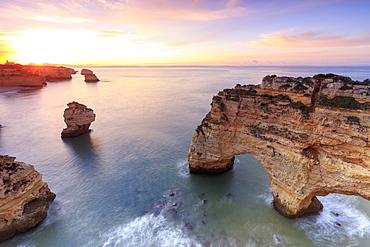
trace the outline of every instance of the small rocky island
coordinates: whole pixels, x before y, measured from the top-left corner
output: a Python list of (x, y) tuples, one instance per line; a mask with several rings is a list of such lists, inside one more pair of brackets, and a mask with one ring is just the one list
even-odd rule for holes
[(95, 121), (95, 115), (92, 109), (88, 108), (84, 105), (74, 101), (67, 104), (68, 108), (65, 109), (63, 117), (65, 122), (67, 126), (61, 133), (61, 138), (74, 137), (79, 136), (90, 131), (89, 127), (92, 122)]
[(61, 66), (46, 66), (28, 65), (24, 65), (11, 63), (7, 63), (0, 66), (0, 86), (22, 86), (37, 87), (41, 87), (45, 86), (47, 81), (54, 81), (67, 80), (72, 79), (72, 74), (76, 74), (77, 70), (76, 72), (74, 69)]
[(96, 82), (100, 81), (97, 77), (93, 72), (92, 70), (86, 69), (85, 68), (81, 70), (81, 75), (84, 75), (85, 79), (85, 82)]
[(0, 155), (0, 231), (0, 242), (11, 238), (17, 233), (26, 231), (31, 228), (35, 227), (39, 223), (47, 216), (49, 205), (55, 198), (55, 194), (51, 192), (46, 183), (42, 181), (42, 175), (36, 171), (33, 166), (22, 162), (15, 161), (15, 157)]
[(211, 110), (196, 129), (188, 152), (189, 168), (191, 173), (218, 174), (231, 170), (235, 155), (250, 153), (259, 161), (267, 172), (271, 183), (274, 208), (284, 216), (292, 218), (319, 212), (323, 207), (316, 196), (324, 196), (333, 193), (357, 195), (370, 200), (370, 80), (354, 81), (348, 77), (331, 74), (319, 74), (312, 77), (279, 77), (275, 75), (263, 77), (261, 85), (238, 85), (234, 88), (221, 91), (212, 99)]

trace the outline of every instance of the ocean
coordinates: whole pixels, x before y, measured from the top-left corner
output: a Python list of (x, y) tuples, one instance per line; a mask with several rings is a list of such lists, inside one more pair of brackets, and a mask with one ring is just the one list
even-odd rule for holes
[[(248, 154), (237, 156), (235, 166), (230, 172), (217, 176), (188, 174), (187, 152), (195, 129), (209, 110), (212, 97), (225, 88), (231, 88), (238, 84), (259, 84), (265, 75), (310, 76), (320, 73), (334, 73), (350, 77), (355, 80), (370, 78), (370, 67), (262, 66), (137, 66), (127, 67), (90, 67), (101, 81), (96, 83), (85, 83), (81, 74), (74, 75), (72, 80), (50, 83), (42, 89), (24, 89), (0, 94), (0, 153), (17, 157), (18, 161), (34, 165), (36, 170), (43, 174), (43, 179), (57, 196), (49, 210), (48, 217), (35, 228), (10, 240), (0, 243), (0, 246), (38, 247), (79, 246), (210, 246), (214, 247), (235, 246), (370, 246), (370, 202), (359, 197), (333, 194), (319, 198), (325, 209), (318, 215), (293, 220), (284, 218), (273, 209), (269, 178), (261, 164)], [(61, 139), (60, 134), (65, 125), (62, 114), (70, 101), (78, 101), (93, 109), (96, 114), (96, 121), (91, 124), (92, 132), (76, 138)], [(79, 71), (83, 67), (73, 67)]]

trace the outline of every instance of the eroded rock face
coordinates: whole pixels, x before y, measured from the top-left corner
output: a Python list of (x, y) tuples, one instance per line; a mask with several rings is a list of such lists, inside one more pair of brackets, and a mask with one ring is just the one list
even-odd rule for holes
[(64, 120), (67, 126), (68, 127), (62, 130), (61, 137), (64, 138), (71, 137), (75, 137), (81, 135), (90, 131), (89, 127), (92, 122), (95, 121), (95, 114), (94, 114), (92, 109), (88, 108), (84, 105), (74, 101), (67, 104), (68, 108), (65, 109), (64, 114)]
[(250, 153), (263, 165), (271, 181), (274, 208), (286, 217), (292, 218), (317, 212), (323, 208), (315, 196), (324, 196), (330, 193), (337, 193), (361, 196), (366, 199), (370, 200), (370, 146), (369, 142), (370, 126), (370, 114), (368, 96), (359, 90), (368, 90), (369, 85), (362, 85), (358, 91), (353, 89), (357, 85), (352, 85), (352, 89), (335, 89), (330, 84), (338, 81), (323, 78), (317, 79), (311, 78), (305, 85), (296, 78), (291, 78), (289, 83), (285, 77), (265, 77), (261, 85), (237, 86), (233, 89), (225, 89), (212, 98), (211, 110), (196, 129), (188, 153), (190, 172), (212, 174), (225, 172), (231, 169), (235, 155)]
[(24, 232), (40, 223), (47, 215), (47, 211), (50, 203), (54, 200), (55, 194), (51, 192), (46, 183), (42, 181), (42, 175), (36, 171), (33, 166), (22, 162), (15, 161), (15, 157), (0, 155), (0, 238), (1, 241), (11, 238), (18, 232)]
[(85, 82), (98, 82), (99, 80), (95, 74), (94, 74), (92, 70), (86, 69), (82, 69), (80, 74), (85, 76)]
[(73, 69), (61, 66), (45, 66), (23, 65), (18, 64), (16, 65), (0, 65), (0, 86), (24, 86), (41, 87), (46, 85), (46, 81), (58, 81), (63, 80), (72, 79), (71, 75), (77, 72)]

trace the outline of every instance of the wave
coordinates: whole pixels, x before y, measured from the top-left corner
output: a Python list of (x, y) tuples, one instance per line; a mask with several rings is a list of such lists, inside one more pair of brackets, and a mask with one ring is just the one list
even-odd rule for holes
[(370, 236), (370, 218), (365, 213), (358, 209), (360, 198), (353, 196), (349, 196), (337, 194), (331, 194), (325, 197), (318, 197), (324, 206), (324, 210), (317, 215), (298, 219), (296, 221), (297, 227), (305, 231), (307, 237), (321, 246), (358, 246), (359, 238), (362, 238)]

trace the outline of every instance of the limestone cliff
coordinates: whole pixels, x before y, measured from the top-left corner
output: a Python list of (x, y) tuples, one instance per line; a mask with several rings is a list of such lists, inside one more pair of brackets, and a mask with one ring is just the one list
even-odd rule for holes
[(40, 223), (47, 215), (47, 211), (50, 203), (54, 200), (55, 194), (50, 191), (47, 184), (42, 181), (42, 175), (36, 171), (33, 166), (22, 162), (17, 162), (14, 157), (0, 155), (0, 241), (1, 241), (11, 238), (18, 232), (24, 232)]
[(67, 126), (68, 127), (62, 130), (61, 136), (62, 138), (71, 137), (75, 137), (81, 135), (90, 131), (89, 129), (90, 125), (94, 120), (95, 122), (95, 114), (94, 114), (92, 109), (88, 108), (84, 105), (74, 101), (67, 104), (68, 108), (65, 109), (64, 114), (64, 120)]
[(215, 174), (225, 172), (232, 168), (235, 155), (250, 153), (263, 165), (271, 181), (274, 208), (286, 217), (298, 217), (306, 214), (318, 212), (322, 207), (316, 196), (324, 196), (330, 193), (338, 193), (361, 196), (366, 199), (370, 200), (370, 145), (369, 141), (370, 127), (370, 105), (368, 81), (358, 82), (336, 75), (318, 75), (312, 78), (299, 78), (267, 76), (263, 79), (261, 85), (237, 86), (232, 89), (225, 89), (213, 97), (210, 111), (196, 129), (188, 153), (190, 172), (197, 173)]
[(72, 79), (71, 75), (77, 72), (73, 69), (60, 66), (45, 66), (23, 65), (18, 64), (16, 65), (0, 65), (0, 86), (24, 86), (41, 87), (45, 85), (47, 81), (56, 81), (63, 80)]
[(85, 82), (98, 82), (99, 80), (95, 74), (94, 74), (92, 70), (86, 69), (85, 68), (81, 70), (81, 75), (84, 75), (85, 79)]

